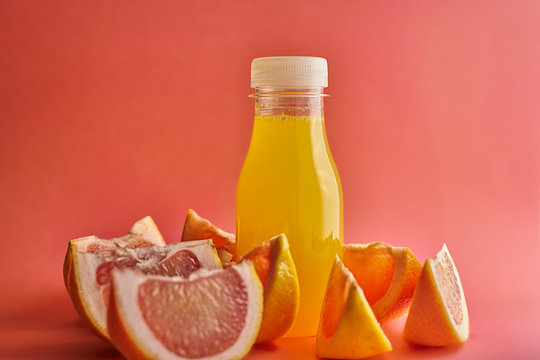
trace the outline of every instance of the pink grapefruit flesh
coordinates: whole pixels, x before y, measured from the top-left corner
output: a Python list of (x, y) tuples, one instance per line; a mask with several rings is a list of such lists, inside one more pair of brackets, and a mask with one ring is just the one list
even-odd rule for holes
[(147, 275), (128, 269), (113, 270), (113, 290), (108, 321), (111, 337), (114, 344), (127, 358), (146, 359), (160, 358), (175, 359), (239, 359), (248, 352), (256, 338), (262, 318), (262, 308), (263, 288), (251, 262), (245, 262), (220, 270), (206, 271), (202, 270), (191, 274), (188, 279)]
[(109, 305), (111, 286), (111, 274), (114, 269), (133, 268), (147, 274), (155, 274), (167, 276), (176, 276), (185, 277), (202, 268), (213, 269), (222, 268), (214, 247), (209, 240), (187, 243), (178, 243), (165, 246), (159, 246), (131, 249), (117, 249), (110, 251), (95, 253), (85, 253), (77, 252), (73, 254), (73, 272), (71, 290), (72, 299), (82, 318), (87, 320), (91, 326), (101, 336), (108, 339), (108, 334), (106, 324), (106, 313)]

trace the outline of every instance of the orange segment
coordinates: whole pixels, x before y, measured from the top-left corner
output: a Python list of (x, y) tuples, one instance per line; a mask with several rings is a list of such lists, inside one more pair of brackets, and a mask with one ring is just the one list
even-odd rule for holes
[(264, 287), (266, 282), (271, 265), (275, 270), (275, 257), (277, 256), (272, 257), (273, 250), (277, 249), (275, 247), (280, 245), (276, 243), (280, 240), (279, 239), (273, 238), (256, 247), (251, 251), (243, 257), (243, 260), (249, 260), (253, 262), (257, 273)]
[(384, 334), (381, 327), (369, 305), (365, 296), (352, 274), (343, 264), (337, 256), (328, 281), (326, 293), (324, 298), (316, 341), (317, 356), (324, 358), (350, 359), (365, 358), (393, 350), (392, 346)]
[(394, 261), (391, 250), (391, 246), (381, 242), (376, 242), (367, 244), (348, 244), (344, 245), (344, 252), (343, 261), (345, 265), (353, 274), (356, 280), (364, 292), (369, 304), (373, 304), (378, 300), (383, 297), (388, 289), (393, 277), (394, 269)]
[(147, 274), (156, 274), (170, 276), (178, 276), (187, 277), (193, 272), (201, 268), (214, 269), (221, 267), (221, 263), (210, 240), (202, 240), (200, 241), (131, 249), (118, 249), (96, 253), (82, 252), (73, 252), (72, 273), (70, 277), (70, 294), (76, 309), (83, 320), (101, 337), (109, 339), (108, 330), (106, 324), (106, 315), (109, 304), (111, 284), (111, 274), (114, 269), (127, 268), (135, 268)]
[(463, 342), (467, 340), (469, 335), (469, 322), (468, 311), (460, 278), (452, 258), (446, 246), (444, 245), (435, 258), (426, 260), (412, 300), (410, 311), (405, 326), (403, 335), (406, 340), (420, 345), (435, 346), (444, 346)]
[(211, 239), (216, 247), (219, 255), (222, 260), (223, 264), (228, 265), (237, 260), (237, 256), (235, 235), (224, 231), (214, 225), (208, 220), (200, 216), (193, 210), (189, 208), (186, 218), (181, 239), (181, 241), (187, 241)]
[(298, 309), (299, 299), (299, 285), (296, 270), (285, 234), (281, 234), (273, 238), (266, 240), (243, 257), (242, 262), (248, 260), (253, 262), (258, 275), (264, 287), (264, 305), (263, 318), (260, 331), (256, 340), (257, 343), (269, 341), (276, 339), (285, 334), (289, 329), (294, 321)]
[(129, 359), (239, 359), (249, 351), (256, 338), (262, 318), (263, 299), (263, 288), (251, 262), (247, 261), (227, 268), (206, 272), (195, 272), (187, 279), (145, 275), (128, 269), (113, 271), (113, 290), (111, 298), (111, 306), (108, 316), (108, 324), (112, 340), (116, 347)]
[[(336, 271), (332, 271), (330, 275), (326, 292), (326, 296), (322, 307), (321, 324), (322, 333), (325, 338), (330, 338), (335, 334), (338, 328), (348, 299), (351, 291), (351, 287), (354, 283), (346, 276), (343, 276), (345, 269), (341, 272), (336, 269)], [(333, 265), (337, 267), (338, 265)]]
[(394, 319), (407, 313), (417, 281), (420, 275), (422, 266), (409, 248), (392, 246), (382, 242), (375, 242), (367, 244), (348, 244), (344, 246), (344, 264), (353, 274), (356, 280), (362, 289), (378, 320), (385, 321)]
[[(64, 282), (73, 303), (81, 319), (97, 334), (107, 340), (108, 336), (103, 330), (103, 326), (100, 326), (92, 316), (87, 312), (87, 306), (81, 297), (85, 292), (80, 288), (79, 283), (75, 277), (74, 262), (74, 258), (77, 254), (88, 253), (92, 253), (109, 252), (119, 248), (132, 248), (154, 246), (164, 246), (165, 242), (154, 221), (150, 216), (146, 216), (133, 224), (129, 233), (119, 238), (107, 239), (101, 239), (95, 236), (89, 236), (76, 239), (69, 241), (64, 261), (63, 268)], [(104, 320), (100, 322), (103, 324)]]
[(69, 286), (72, 267), (73, 255), (74, 252), (87, 252), (94, 253), (113, 250), (117, 248), (132, 248), (154, 246), (162, 246), (166, 245), (164, 240), (154, 221), (149, 215), (134, 223), (129, 233), (121, 237), (112, 239), (101, 239), (95, 236), (89, 236), (71, 240), (68, 244), (63, 266), (64, 283), (69, 293)]

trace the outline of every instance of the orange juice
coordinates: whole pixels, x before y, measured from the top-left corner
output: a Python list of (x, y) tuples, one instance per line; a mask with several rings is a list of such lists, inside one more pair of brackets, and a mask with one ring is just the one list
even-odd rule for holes
[(300, 286), (300, 303), (297, 318), (287, 336), (310, 336), (315, 334), (317, 326), (324, 293), (330, 270), (336, 254), (342, 256), (342, 191), (338, 174), (327, 144), (323, 117), (297, 116), (282, 114), (278, 115), (255, 117), (252, 140), (238, 183), (236, 210), (237, 233), (239, 254), (244, 254), (264, 240), (282, 232), (286, 234), (289, 240), (291, 251), (297, 270)]
[(255, 90), (255, 117), (251, 142), (238, 182), (236, 201), (236, 230), (239, 255), (243, 255), (265, 240), (281, 233), (286, 233), (298, 275), (300, 290), (299, 310), (295, 321), (287, 335), (291, 337), (315, 335), (329, 274), (336, 255), (342, 256), (343, 238), (342, 191), (338, 173), (328, 146), (323, 111), (323, 88), (327, 86), (327, 65), (325, 59), (310, 57), (271, 57), (254, 59), (252, 63), (251, 82)]

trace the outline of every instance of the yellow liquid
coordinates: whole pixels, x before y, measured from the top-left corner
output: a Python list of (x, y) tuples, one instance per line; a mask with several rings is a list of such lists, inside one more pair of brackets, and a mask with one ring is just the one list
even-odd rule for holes
[(238, 183), (236, 203), (236, 229), (239, 253), (243, 255), (264, 240), (281, 233), (285, 233), (289, 241), (292, 255), (295, 262), (300, 284), (300, 303), (297, 318), (287, 336), (291, 337), (315, 335), (329, 273), (336, 254), (342, 257), (342, 191), (338, 174), (327, 144), (323, 118), (303, 116), (278, 115), (274, 116), (256, 116), (251, 143)]

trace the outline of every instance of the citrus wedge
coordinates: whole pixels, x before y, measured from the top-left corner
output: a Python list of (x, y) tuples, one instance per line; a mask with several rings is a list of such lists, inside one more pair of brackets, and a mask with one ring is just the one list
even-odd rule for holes
[(324, 358), (352, 359), (369, 357), (393, 350), (392, 346), (386, 337), (369, 304), (362, 290), (357, 283), (352, 274), (337, 256), (331, 271), (323, 304), (316, 341), (317, 356)]
[(129, 269), (122, 269), (113, 271), (113, 288), (108, 323), (113, 343), (128, 359), (239, 359), (249, 351), (258, 333), (262, 317), (263, 299), (263, 289), (252, 262), (244, 262), (221, 270), (195, 272), (187, 279), (145, 275)]
[(104, 251), (110, 251), (119, 248), (132, 248), (152, 246), (162, 246), (166, 245), (164, 240), (154, 221), (149, 215), (134, 223), (129, 233), (119, 238), (110, 239), (101, 239), (95, 236), (89, 236), (76, 239), (69, 241), (64, 261), (63, 270), (64, 282), (68, 292), (72, 266), (73, 252), (87, 252), (94, 253)]
[(460, 278), (452, 258), (445, 244), (433, 259), (427, 259), (425, 263), (413, 297), (408, 317), (405, 324), (403, 335), (404, 339), (415, 344), (431, 346), (444, 346), (463, 342), (467, 340), (469, 335), (469, 322), (468, 311)]
[(101, 337), (109, 339), (106, 323), (106, 317), (110, 296), (111, 271), (116, 268), (132, 267), (148, 274), (156, 274), (170, 276), (188, 276), (193, 272), (201, 268), (214, 269), (222, 267), (211, 240), (203, 240), (189, 243), (178, 243), (165, 246), (158, 246), (129, 249), (118, 248), (114, 250), (95, 253), (74, 251), (72, 262), (72, 273), (69, 286), (71, 298), (81, 318)]
[(299, 285), (295, 266), (290, 252), (289, 245), (285, 234), (281, 234), (265, 241), (261, 245), (256, 247), (248, 253), (242, 258), (242, 262), (248, 260), (252, 261), (264, 287), (264, 305), (263, 318), (260, 330), (256, 340), (257, 343), (269, 341), (276, 339), (285, 334), (289, 329), (294, 321), (298, 309), (299, 299)]
[(211, 239), (216, 247), (224, 265), (229, 265), (237, 260), (237, 256), (235, 235), (224, 231), (213, 224), (208, 220), (199, 216), (194, 210), (189, 209), (186, 218), (181, 239), (181, 241), (187, 241), (207, 239)]
[(344, 246), (344, 256), (343, 261), (345, 265), (353, 274), (356, 280), (362, 289), (378, 320), (382, 322), (394, 319), (407, 313), (422, 267), (421, 263), (417, 259), (409, 248), (403, 247), (395, 247), (382, 242), (376, 242), (367, 244), (348, 244)]

